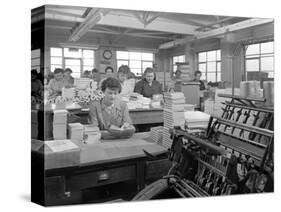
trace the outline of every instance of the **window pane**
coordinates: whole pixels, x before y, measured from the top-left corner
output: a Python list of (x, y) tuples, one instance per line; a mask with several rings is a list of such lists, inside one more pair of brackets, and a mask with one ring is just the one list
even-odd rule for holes
[(53, 71), (57, 68), (62, 68), (62, 65), (51, 65), (51, 72), (55, 72)]
[(173, 58), (173, 64), (176, 64), (178, 62), (178, 58), (179, 57), (175, 56)]
[(178, 57), (178, 62), (185, 62), (185, 56), (183, 55)]
[(259, 49), (260, 45), (258, 44), (252, 44), (254, 45), (249, 45), (247, 46), (246, 55), (255, 54), (259, 54)]
[(129, 57), (132, 61), (132, 59), (135, 60), (141, 60), (141, 53), (139, 52), (129, 52)]
[(62, 56), (62, 48), (50, 48), (50, 55), (53, 56)]
[(221, 50), (217, 50), (216, 53), (217, 60), (221, 60)]
[(151, 62), (142, 62), (142, 67), (144, 71), (147, 67), (151, 67), (152, 69), (153, 63)]
[(206, 63), (202, 63), (204, 64), (199, 64), (199, 71), (203, 72), (202, 73), (202, 74), (206, 72)]
[(216, 73), (207, 73), (207, 81), (210, 82), (211, 81), (212, 82), (216, 82)]
[(80, 60), (74, 59), (65, 59), (65, 65), (67, 66), (71, 65), (80, 66)]
[(90, 71), (95, 67), (91, 66), (83, 66), (83, 72), (87, 70)]
[(131, 68), (131, 72), (132, 72), (137, 76), (142, 76), (141, 71), (141, 69), (139, 69)]
[(274, 78), (274, 72), (268, 72), (268, 78)]
[(175, 72), (177, 69), (177, 65), (173, 65), (173, 71)]
[(208, 62), (207, 65), (207, 72), (216, 72), (216, 62)]
[(62, 63), (62, 57), (51, 57), (51, 64), (57, 64), (61, 65)]
[(94, 60), (92, 59), (84, 59), (83, 61), (83, 65), (92, 66), (94, 65)]
[(64, 48), (64, 56), (66, 57), (81, 58), (82, 56), (82, 50), (77, 48)]
[(246, 60), (246, 71), (259, 71), (259, 60), (257, 59), (250, 59), (252, 60), (248, 59), (250, 60)]
[(122, 65), (129, 65), (129, 62), (128, 61), (118, 60), (117, 63), (118, 68)]
[(221, 81), (221, 73), (217, 73), (217, 82), (220, 81)]
[(270, 70), (274, 70), (274, 61), (273, 57), (264, 57), (262, 58), (261, 59), (261, 71), (268, 70), (268, 71)]
[(216, 51), (211, 51), (207, 52), (207, 60), (210, 61), (216, 61)]
[(205, 52), (200, 52), (202, 53), (198, 53), (198, 61), (201, 62), (205, 62), (207, 59), (207, 53)]
[(261, 54), (266, 53), (273, 53), (274, 51), (274, 46), (273, 42), (268, 42), (264, 43), (261, 43)]
[(217, 62), (217, 72), (221, 72), (221, 62)]
[(94, 56), (94, 51), (92, 50), (83, 50), (83, 57), (86, 58), (93, 58)]
[(206, 80), (206, 76), (205, 71), (203, 74), (203, 71), (200, 79), (202, 80)]
[(153, 54), (151, 53), (142, 53), (142, 60), (148, 60), (153, 61)]
[(117, 59), (129, 59), (129, 55), (127, 51), (117, 51)]
[(140, 70), (141, 66), (141, 61), (131, 60), (130, 62), (130, 66), (129, 64), (130, 68), (139, 68)]

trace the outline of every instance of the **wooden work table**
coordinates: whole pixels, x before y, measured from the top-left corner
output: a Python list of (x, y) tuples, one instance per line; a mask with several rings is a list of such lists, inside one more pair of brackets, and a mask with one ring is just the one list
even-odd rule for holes
[[(50, 108), (45, 108), (40, 110), (33, 109), (32, 112), (32, 118), (31, 118), (33, 126), (32, 131), (32, 135), (34, 139), (47, 140), (53, 140), (52, 130), (53, 126), (52, 127), (53, 119), (53, 110)], [(163, 125), (164, 120), (163, 119), (163, 108), (151, 108), (147, 109), (136, 109), (128, 110), (133, 123), (138, 130), (138, 125), (155, 126)], [(68, 118), (68, 122), (79, 122), (83, 124), (89, 124), (89, 111), (87, 108), (75, 107), (66, 109), (70, 112), (70, 116)], [(39, 136), (37, 138), (36, 136), (38, 132)], [(35, 128), (38, 129), (35, 133)], [(150, 127), (147, 128), (150, 129)]]
[[(167, 150), (163, 147), (149, 139), (147, 133), (137, 133), (131, 139), (102, 140), (101, 143), (81, 146), (80, 157), (80, 163), (75, 165), (53, 168), (49, 166), (44, 170), (45, 200), (45, 205), (54, 205), (69, 204), (89, 202), (104, 202), (120, 198), (125, 200), (129, 200), (139, 191), (145, 187), (145, 183), (149, 181), (158, 179), (165, 175), (171, 165), (167, 158)], [(33, 173), (36, 168), (36, 163), (39, 170), (40, 161), (44, 160), (44, 154), (39, 151), (32, 151)], [(155, 156), (163, 156), (159, 160), (149, 161), (147, 156), (143, 150)], [(45, 149), (45, 155), (49, 151)], [(33, 178), (37, 176), (35, 172)]]

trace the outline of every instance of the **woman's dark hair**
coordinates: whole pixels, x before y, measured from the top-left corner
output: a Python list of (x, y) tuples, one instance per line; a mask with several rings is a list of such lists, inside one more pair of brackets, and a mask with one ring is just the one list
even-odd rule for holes
[(101, 89), (103, 92), (107, 89), (105, 88), (108, 88), (112, 90), (118, 90), (119, 94), (121, 91), (121, 86), (120, 82), (116, 79), (111, 77), (106, 78), (103, 82), (102, 81)]
[(92, 73), (99, 73), (98, 69), (94, 68), (93, 70), (92, 68)]
[(54, 74), (63, 73), (63, 69), (61, 68), (57, 68), (54, 70)]
[(105, 73), (109, 72), (107, 71), (110, 70), (111, 70), (112, 73), (114, 73), (114, 71), (112, 67), (110, 66), (108, 66), (107, 68), (106, 66)]
[(32, 69), (31, 71), (31, 75), (34, 75), (38, 76), (38, 74), (36, 70), (37, 69)]
[(63, 73), (68, 72), (72, 73), (72, 70), (69, 68), (67, 68), (63, 71), (65, 72)]
[(149, 67), (147, 67), (144, 72), (143, 76), (145, 79), (145, 75), (148, 73), (153, 73), (154, 75), (154, 80), (156, 80), (156, 75), (153, 68)]
[(196, 71), (195, 71), (194, 75), (196, 76), (198, 74), (202, 75), (202, 72), (198, 70)]
[(128, 75), (129, 75), (130, 71), (130, 70), (129, 66), (125, 65), (121, 65), (119, 68), (117, 73), (120, 74), (118, 73), (122, 73)]

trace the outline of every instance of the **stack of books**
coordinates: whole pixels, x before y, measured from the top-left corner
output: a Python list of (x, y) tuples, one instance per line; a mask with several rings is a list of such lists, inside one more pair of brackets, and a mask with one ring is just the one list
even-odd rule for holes
[(84, 142), (88, 144), (100, 143), (101, 135), (100, 131), (98, 127), (94, 125), (84, 125), (84, 140), (85, 138)]
[(162, 143), (163, 135), (162, 136), (163, 132), (163, 127), (161, 126), (157, 127), (153, 127), (150, 129), (150, 133), (151, 137), (154, 142), (162, 144), (160, 143)]
[(70, 140), (74, 142), (75, 143), (79, 143), (79, 144), (83, 141), (84, 127), (82, 124), (78, 123), (70, 123), (69, 125), (68, 123), (68, 128), (69, 136)]
[(210, 119), (210, 115), (206, 113), (199, 111), (186, 111), (184, 114), (185, 119), (186, 121), (185, 125), (187, 128), (188, 129), (197, 129), (195, 128), (206, 129), (208, 127), (209, 119)]
[(185, 97), (183, 93), (181, 92), (175, 92), (173, 93), (165, 93), (164, 96), (164, 101), (165, 99), (164, 105), (164, 109), (163, 116), (164, 120), (163, 137), (163, 146), (167, 147), (167, 148), (171, 147), (172, 143), (172, 141), (170, 137), (169, 129), (171, 129), (177, 126), (183, 127), (185, 122), (184, 115), (185, 107), (187, 106), (185, 103)]
[(67, 137), (66, 133), (67, 129), (67, 114), (68, 114), (67, 110), (54, 110), (53, 123), (53, 134), (54, 140), (59, 140), (66, 139)]

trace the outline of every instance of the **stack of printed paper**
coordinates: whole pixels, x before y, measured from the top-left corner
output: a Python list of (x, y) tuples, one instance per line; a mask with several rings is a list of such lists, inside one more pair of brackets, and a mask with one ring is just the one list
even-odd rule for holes
[(84, 129), (85, 143), (90, 144), (96, 143), (100, 143), (101, 135), (100, 131), (98, 127), (94, 125), (84, 125)]
[(69, 125), (68, 123), (68, 128), (69, 136), (70, 140), (74, 142), (81, 142), (83, 139), (84, 130), (84, 126), (82, 124), (78, 123), (70, 123)]
[(152, 140), (158, 143), (162, 143), (163, 135), (163, 127), (161, 126), (157, 127), (152, 127), (150, 130), (151, 134), (150, 134), (152, 139), (154, 139)]
[(209, 122), (210, 116), (209, 114), (199, 111), (187, 111), (184, 113), (184, 117), (186, 121), (186, 126), (188, 129), (201, 128), (207, 128)]
[(67, 136), (66, 135), (67, 117), (68, 112), (66, 111), (68, 110), (54, 110), (53, 123), (53, 134), (54, 140), (57, 140), (66, 139)]

